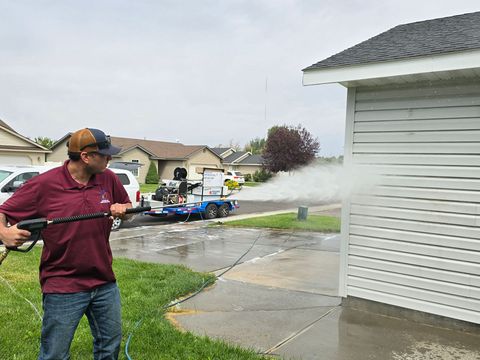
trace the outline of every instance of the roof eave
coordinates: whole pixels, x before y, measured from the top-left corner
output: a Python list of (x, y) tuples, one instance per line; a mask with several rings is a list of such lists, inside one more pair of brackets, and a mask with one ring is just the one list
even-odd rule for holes
[(430, 56), (415, 57), (402, 59), (356, 65), (327, 67), (323, 68), (305, 70), (303, 76), (303, 85), (305, 86), (334, 83), (340, 83), (348, 88), (349, 82), (382, 78), (398, 77), (424, 73), (441, 72), (470, 69), (480, 69), (480, 49), (468, 51), (447, 53)]
[(51, 153), (51, 150), (22, 135), (18, 133), (14, 130), (8, 126), (7, 127), (3, 126), (0, 126), (4, 131), (29, 143), (40, 149), (40, 151), (34, 151), (36, 152), (40, 152)]
[(159, 156), (153, 153), (153, 152), (138, 144), (136, 144), (124, 149), (122, 147), (121, 153), (120, 151), (119, 155), (123, 155), (128, 152), (134, 149), (139, 149), (149, 155), (151, 159), (155, 159), (153, 158), (157, 157)]
[(212, 153), (215, 156), (221, 160), (223, 159), (220, 155), (216, 153), (209, 147), (205, 145), (201, 145), (203, 146), (199, 148), (186, 155), (186, 159), (188, 159), (190, 158), (197, 153), (202, 150), (206, 149)]
[(36, 153), (40, 153), (49, 154), (53, 152), (50, 150), (35, 149), (31, 149), (27, 148), (27, 149), (18, 148), (12, 149), (6, 148), (2, 148), (1, 151), (4, 152), (19, 152)]

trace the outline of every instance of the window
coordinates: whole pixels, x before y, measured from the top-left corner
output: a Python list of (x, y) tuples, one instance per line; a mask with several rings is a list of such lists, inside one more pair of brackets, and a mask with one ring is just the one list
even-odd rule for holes
[(27, 172), (18, 175), (14, 178), (7, 184), (3, 187), (2, 192), (12, 192), (18, 189), (18, 186), (14, 186), (20, 183), (21, 183), (20, 187), (21, 185), (33, 177), (39, 174), (39, 172)]
[(0, 170), (0, 181), (2, 181), (8, 177), (12, 172), (11, 172), (4, 170)]
[(123, 186), (124, 185), (129, 185), (130, 183), (130, 181), (127, 175), (126, 174), (118, 173), (120, 174), (116, 174), (120, 180)]
[[(132, 174), (136, 177), (140, 176), (139, 175), (138, 167), (135, 167), (137, 168), (131, 170)], [(130, 162), (135, 163), (139, 163), (139, 160), (133, 160)]]

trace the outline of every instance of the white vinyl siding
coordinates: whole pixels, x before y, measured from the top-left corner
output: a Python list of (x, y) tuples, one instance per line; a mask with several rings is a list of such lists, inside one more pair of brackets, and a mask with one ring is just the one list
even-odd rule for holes
[(354, 194), (348, 201), (343, 220), (348, 219), (348, 226), (341, 227), (345, 241), (344, 267), (341, 273), (341, 293), (476, 323), (480, 322), (480, 85), (476, 83), (446, 83), (414, 84), (398, 86), (356, 88), (349, 92), (348, 102), (355, 108), (347, 112), (347, 132), (350, 128), (350, 143), (346, 143), (346, 156), (352, 164), (373, 169), (381, 174), (380, 184), (368, 193)]

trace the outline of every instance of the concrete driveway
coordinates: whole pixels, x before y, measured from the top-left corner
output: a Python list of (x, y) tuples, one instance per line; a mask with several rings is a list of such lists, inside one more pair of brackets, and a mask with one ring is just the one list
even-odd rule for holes
[(143, 228), (127, 229), (112, 234), (111, 244), (114, 255), (152, 262), (182, 264), (198, 271), (210, 271), (219, 274), (226, 270), (254, 244), (239, 264), (220, 277), (215, 285), (183, 304), (169, 317), (179, 328), (219, 339), (253, 349), (258, 352), (288, 359), (336, 359), (340, 360), (359, 359), (480, 359), (480, 336), (478, 332), (462, 332), (413, 323), (403, 320), (342, 307), (341, 300), (337, 295), (339, 250), (339, 234), (327, 234), (249, 229), (209, 228), (201, 222)]

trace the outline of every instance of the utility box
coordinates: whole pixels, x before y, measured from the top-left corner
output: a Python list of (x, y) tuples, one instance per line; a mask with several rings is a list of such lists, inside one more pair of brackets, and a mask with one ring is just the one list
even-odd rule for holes
[(308, 207), (304, 206), (300, 206), (298, 209), (297, 220), (302, 221), (306, 221), (308, 216)]

